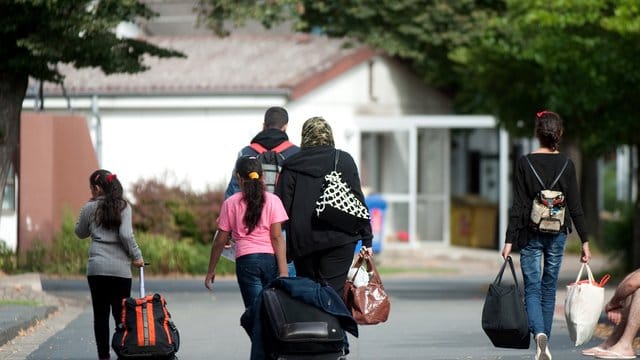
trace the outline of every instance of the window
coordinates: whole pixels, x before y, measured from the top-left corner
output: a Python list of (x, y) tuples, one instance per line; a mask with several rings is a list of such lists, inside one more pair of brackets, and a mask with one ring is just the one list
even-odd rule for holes
[(7, 179), (4, 190), (4, 194), (2, 204), (2, 213), (10, 212), (14, 212), (16, 208), (16, 196), (15, 175), (13, 169), (13, 167), (11, 167), (8, 174)]

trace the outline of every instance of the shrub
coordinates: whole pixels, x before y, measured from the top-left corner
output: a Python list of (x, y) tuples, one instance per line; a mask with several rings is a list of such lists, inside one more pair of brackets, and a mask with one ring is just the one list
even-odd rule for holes
[(133, 193), (134, 199), (132, 219), (134, 228), (138, 231), (164, 235), (170, 237), (177, 237), (178, 231), (169, 205), (174, 199), (179, 197), (178, 188), (171, 188), (154, 179), (148, 181), (139, 181), (133, 185)]
[(634, 219), (634, 207), (632, 203), (627, 204), (619, 204), (617, 214), (615, 218), (609, 220), (603, 221), (603, 235), (601, 240), (599, 246), (604, 252), (609, 254), (613, 257), (619, 259), (622, 266), (621, 273), (627, 273), (633, 270), (632, 266)]
[(63, 215), (61, 230), (54, 238), (50, 248), (48, 250), (48, 260), (45, 267), (47, 272), (59, 274), (86, 274), (88, 252), (91, 240), (89, 239), (79, 239), (75, 234), (75, 217), (70, 209), (65, 209)]
[[(206, 273), (209, 261), (210, 251), (211, 245), (196, 243), (187, 240), (175, 241), (168, 238), (162, 235), (139, 233), (137, 240), (146, 262), (149, 262), (153, 274), (173, 274), (177, 273), (188, 274), (202, 274)], [(235, 268), (233, 263), (223, 258), (219, 262), (216, 270), (218, 274), (229, 274), (235, 272)]]
[(7, 273), (11, 273), (15, 271), (16, 265), (16, 255), (14, 251), (10, 249), (4, 240), (0, 240), (0, 271)]
[(44, 244), (41, 240), (35, 240), (32, 244), (31, 248), (26, 251), (25, 258), (25, 265), (20, 264), (20, 268), (25, 271), (40, 272), (44, 271), (45, 267), (46, 261), (47, 250)]
[(197, 193), (189, 190), (185, 190), (178, 186), (167, 186), (156, 179), (139, 181), (133, 185), (133, 225), (136, 230), (142, 232), (161, 235), (170, 238), (188, 238), (196, 243), (205, 244), (210, 243), (210, 239), (217, 228), (216, 220), (225, 194), (219, 190), (209, 190), (202, 193)]

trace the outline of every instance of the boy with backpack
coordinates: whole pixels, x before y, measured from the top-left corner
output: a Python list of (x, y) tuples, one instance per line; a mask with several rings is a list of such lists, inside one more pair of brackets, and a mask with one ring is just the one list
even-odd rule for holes
[[(263, 129), (251, 140), (250, 144), (241, 149), (237, 157), (256, 157), (262, 163), (263, 177), (267, 192), (274, 192), (276, 182), (281, 169), (282, 164), (286, 158), (300, 151), (300, 148), (289, 141), (286, 131), (288, 123), (288, 112), (284, 108), (276, 106), (267, 109), (264, 116)], [(234, 194), (241, 191), (239, 184), (235, 175), (236, 169), (234, 168), (224, 196), (225, 200)], [(288, 262), (289, 276), (295, 276), (296, 272), (292, 262)]]
[[(253, 137), (249, 145), (244, 147), (239, 153), (238, 157), (247, 156), (257, 157), (261, 161), (265, 178), (265, 184), (268, 191), (273, 192), (282, 163), (288, 157), (300, 151), (299, 147), (290, 142), (286, 133), (288, 122), (288, 113), (283, 107), (271, 107), (265, 111), (264, 117), (263, 130)], [(237, 180), (233, 174), (235, 173), (235, 168), (225, 192), (225, 199), (240, 191)]]

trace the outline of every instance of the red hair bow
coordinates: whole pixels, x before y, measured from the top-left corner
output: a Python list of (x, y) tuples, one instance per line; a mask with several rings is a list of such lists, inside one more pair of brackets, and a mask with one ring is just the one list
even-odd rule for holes
[(106, 178), (107, 182), (110, 183), (115, 179), (117, 179), (117, 178), (116, 174), (109, 174)]
[(543, 116), (545, 114), (549, 112), (550, 111), (544, 110), (536, 113), (537, 118), (539, 118)]

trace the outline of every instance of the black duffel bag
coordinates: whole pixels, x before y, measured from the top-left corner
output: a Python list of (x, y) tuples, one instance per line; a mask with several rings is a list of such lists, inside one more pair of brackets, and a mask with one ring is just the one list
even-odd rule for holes
[[(482, 312), (482, 328), (489, 338), (495, 347), (502, 348), (529, 349), (531, 336), (529, 330), (527, 313), (524, 304), (522, 295), (519, 288), (512, 259), (509, 255), (502, 266), (493, 283), (489, 285)], [(511, 284), (502, 284), (502, 279), (507, 263), (509, 264), (514, 282)]]

